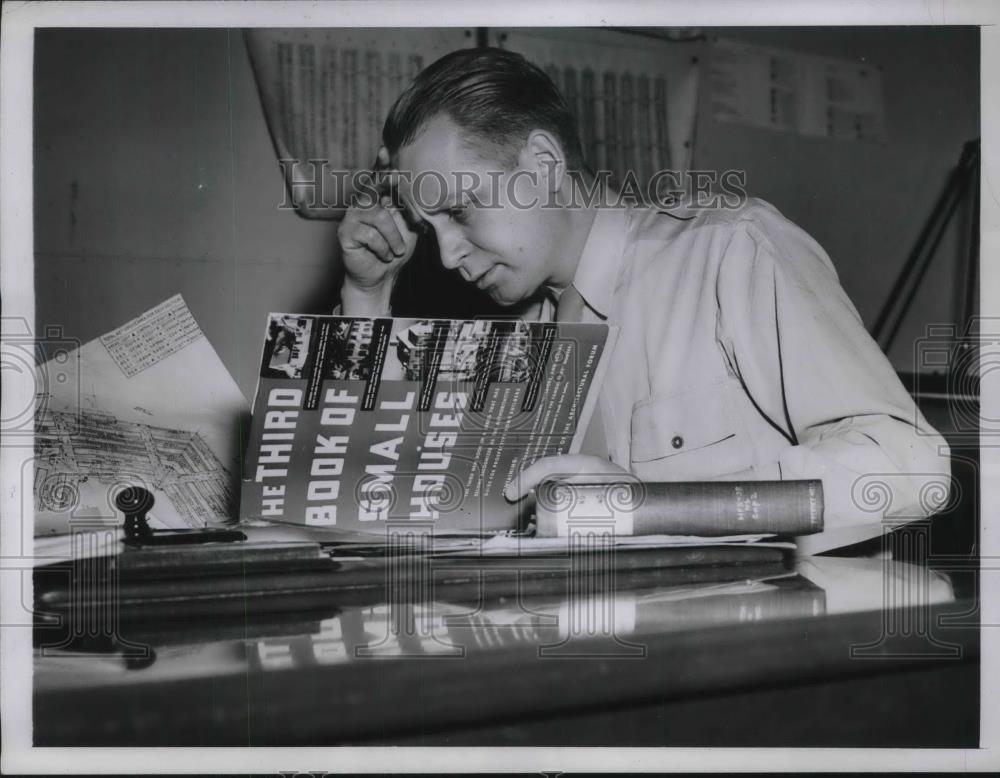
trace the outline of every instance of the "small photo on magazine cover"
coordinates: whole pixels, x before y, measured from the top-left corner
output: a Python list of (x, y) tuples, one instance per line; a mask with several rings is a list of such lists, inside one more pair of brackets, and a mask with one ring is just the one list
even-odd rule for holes
[(495, 371), (494, 380), (501, 382), (514, 383), (520, 383), (529, 381), (533, 373), (534, 365), (537, 358), (537, 349), (533, 349), (531, 327), (527, 322), (517, 321), (510, 324), (514, 325), (505, 332), (499, 346), (496, 362), (493, 367)]
[(374, 321), (370, 319), (342, 319), (333, 321), (331, 329), (324, 378), (335, 380), (368, 380), (372, 372), (373, 356), (371, 352), (373, 345)]
[(302, 317), (283, 315), (274, 315), (270, 319), (265, 347), (265, 374), (296, 379), (303, 377), (309, 353), (310, 338), (313, 321), (310, 317)]
[(438, 376), (439, 381), (449, 381), (453, 382), (474, 381), (478, 370), (487, 357), (487, 351), (493, 323), (488, 321), (468, 321), (464, 322), (452, 322), (448, 332), (447, 339), (444, 344), (440, 370)]
[(394, 325), (392, 339), (385, 367), (384, 378), (398, 378), (409, 381), (422, 381), (435, 349), (434, 321), (420, 320), (412, 323), (406, 322), (399, 323), (399, 329)]
[[(500, 322), (485, 320), (444, 322), (429, 320), (399, 322), (394, 329), (383, 378), (396, 378), (412, 381), (424, 381), (436, 355), (440, 356), (436, 379), (438, 383), (476, 382), (479, 376), (488, 375), (491, 381), (516, 383), (530, 381), (537, 358), (537, 349), (533, 343), (531, 325), (522, 321), (506, 321)], [(435, 334), (435, 328), (446, 323), (448, 328), (445, 337)]]
[(475, 322), (476, 327), (471, 330), (463, 328), (453, 345), (450, 341), (448, 349), (453, 351), (465, 370), (461, 380), (480, 380), (483, 375), (489, 382), (522, 383), (531, 380), (538, 357), (537, 345), (533, 343), (533, 332), (530, 323), (518, 320), (506, 320), (493, 322)]

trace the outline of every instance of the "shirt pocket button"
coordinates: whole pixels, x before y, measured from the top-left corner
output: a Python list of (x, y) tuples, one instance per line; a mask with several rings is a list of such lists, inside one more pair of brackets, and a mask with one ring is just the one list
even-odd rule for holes
[(679, 449), (683, 447), (684, 442), (683, 438), (679, 435), (675, 435), (671, 440), (671, 444), (674, 449)]

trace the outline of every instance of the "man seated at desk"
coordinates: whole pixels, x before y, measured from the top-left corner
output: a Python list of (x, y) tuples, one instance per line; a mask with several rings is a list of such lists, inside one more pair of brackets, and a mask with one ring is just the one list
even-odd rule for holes
[(394, 281), (415, 250), (418, 228), (433, 228), (443, 265), (525, 318), (604, 322), (619, 327), (617, 344), (581, 454), (544, 458), (526, 468), (507, 488), (508, 498), (518, 501), (547, 476), (572, 473), (630, 473), (643, 480), (823, 479), (827, 532), (877, 528), (884, 516), (861, 501), (856, 483), (863, 478), (882, 480), (891, 493), (890, 513), (911, 519), (925, 516), (941, 505), (947, 494), (924, 488), (929, 479), (948, 482), (948, 448), (915, 406), (840, 285), (833, 264), (821, 247), (768, 203), (752, 198), (736, 207), (687, 210), (622, 205), (609, 196), (587, 200), (596, 180), (584, 161), (576, 123), (560, 91), (543, 72), (516, 53), (488, 48), (453, 51), (424, 70), (394, 104), (384, 126), (380, 163), (390, 168), (398, 198), (361, 196), (338, 228), (345, 273), (341, 294), (344, 315), (388, 315)]

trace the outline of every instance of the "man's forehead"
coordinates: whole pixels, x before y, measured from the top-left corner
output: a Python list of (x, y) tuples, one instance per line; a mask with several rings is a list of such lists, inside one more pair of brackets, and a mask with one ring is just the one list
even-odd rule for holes
[(417, 211), (436, 211), (442, 208), (456, 205), (468, 195), (478, 196), (489, 190), (495, 182), (496, 174), (474, 154), (464, 150), (462, 154), (441, 154), (433, 158), (428, 154), (421, 154), (419, 149), (412, 154), (405, 148), (399, 153), (397, 186), (404, 206)]
[(465, 131), (446, 115), (440, 114), (423, 123), (409, 143), (400, 148), (395, 156), (399, 169), (408, 169), (416, 173), (432, 170), (445, 171), (441, 169), (470, 163), (469, 157), (474, 157), (467, 144)]
[(408, 171), (400, 174), (397, 186), (403, 206), (410, 210), (434, 212), (443, 208), (460, 204), (466, 195), (479, 195), (488, 185), (487, 177), (478, 172), (461, 169), (451, 171), (425, 170), (411, 175)]

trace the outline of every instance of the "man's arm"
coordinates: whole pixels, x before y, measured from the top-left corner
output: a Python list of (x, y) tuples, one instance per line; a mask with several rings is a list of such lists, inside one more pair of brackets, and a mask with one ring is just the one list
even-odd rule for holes
[(892, 500), (887, 513), (915, 518), (927, 515), (946, 500), (947, 494), (928, 485), (948, 483), (948, 446), (923, 418), (841, 287), (828, 257), (806, 233), (768, 208), (756, 207), (752, 216), (736, 226), (718, 275), (719, 337), (731, 367), (760, 411), (792, 442), (774, 463), (747, 474), (757, 478), (823, 478), (828, 528), (880, 521), (864, 488), (886, 489)]

